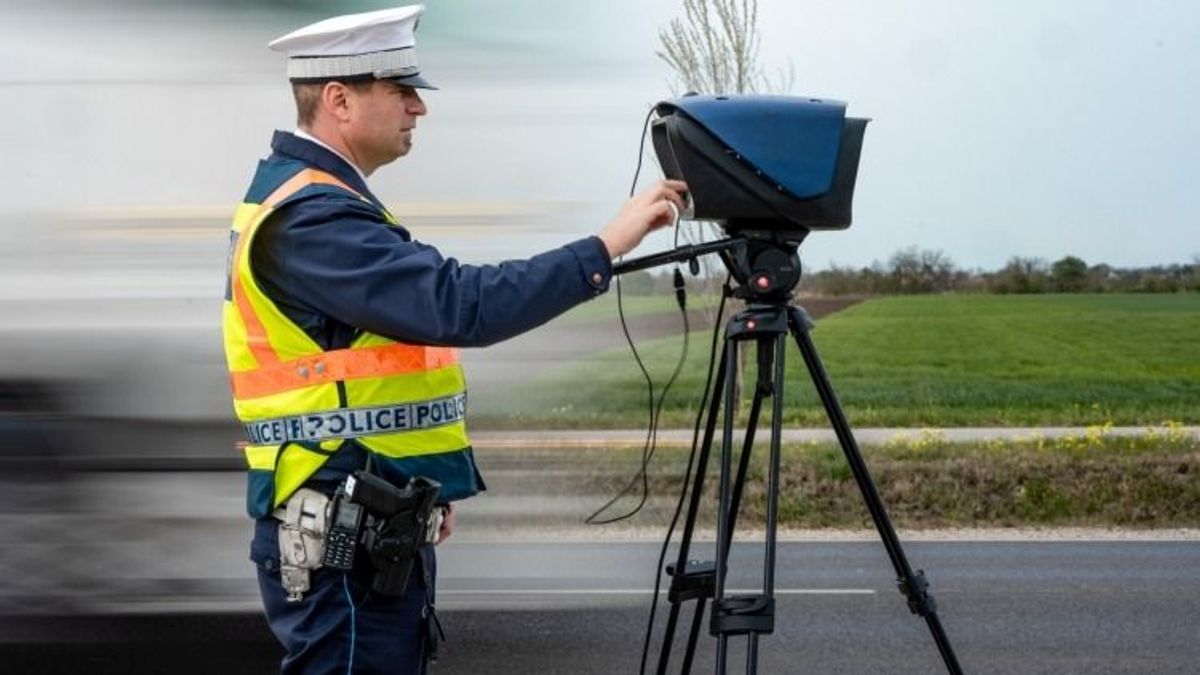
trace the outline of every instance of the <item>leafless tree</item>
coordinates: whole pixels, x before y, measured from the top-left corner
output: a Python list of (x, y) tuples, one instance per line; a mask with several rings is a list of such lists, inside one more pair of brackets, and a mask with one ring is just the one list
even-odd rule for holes
[(686, 90), (701, 93), (729, 93), (780, 92), (790, 90), (794, 78), (791, 70), (782, 71), (775, 82), (767, 77), (758, 61), (760, 38), (757, 26), (758, 13), (757, 0), (683, 0), (684, 17), (672, 19), (670, 24), (659, 32), (660, 50), (656, 53), (672, 70), (676, 79), (676, 95)]
[[(655, 53), (671, 68), (675, 78), (674, 93), (692, 92), (703, 94), (782, 92), (790, 90), (794, 79), (793, 70), (782, 71), (775, 82), (768, 78), (758, 60), (760, 40), (758, 29), (758, 0), (682, 0), (684, 15), (673, 19), (668, 26), (659, 31), (660, 50)], [(721, 237), (720, 229), (712, 222), (698, 222), (695, 227), (681, 228), (680, 237), (689, 244), (696, 244)], [(711, 255), (700, 258), (704, 277), (709, 280), (721, 273)], [(742, 351), (743, 363), (735, 377), (736, 390), (741, 391), (746, 351)], [(712, 303), (704, 303), (709, 324), (715, 321), (716, 310)]]
[[(784, 92), (791, 89), (795, 74), (790, 67), (775, 80), (768, 78), (758, 60), (760, 38), (757, 25), (758, 15), (758, 0), (682, 0), (684, 14), (659, 31), (660, 49), (656, 53), (671, 69), (675, 78), (674, 93), (692, 92), (713, 94), (718, 93)], [(691, 245), (716, 238), (721, 234), (714, 224), (701, 222), (695, 227), (681, 230), (681, 237)], [(700, 260), (706, 278), (719, 273), (713, 260), (707, 257)]]

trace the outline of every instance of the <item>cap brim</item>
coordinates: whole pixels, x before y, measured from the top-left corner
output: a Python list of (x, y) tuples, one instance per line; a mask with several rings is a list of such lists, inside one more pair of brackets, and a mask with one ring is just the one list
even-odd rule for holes
[(438, 90), (439, 88), (424, 78), (419, 74), (409, 76), (390, 78), (383, 78), (397, 84), (411, 87), (421, 89)]

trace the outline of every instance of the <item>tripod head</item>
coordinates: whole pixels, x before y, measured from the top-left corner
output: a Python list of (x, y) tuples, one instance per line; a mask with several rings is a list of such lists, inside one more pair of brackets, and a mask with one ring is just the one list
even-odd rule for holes
[(751, 303), (767, 304), (784, 304), (789, 301), (801, 277), (801, 265), (798, 250), (801, 241), (806, 233), (787, 232), (776, 230), (741, 229), (732, 240), (731, 246), (721, 253), (721, 258), (737, 285), (734, 290), (734, 296)]
[(615, 264), (612, 271), (617, 275), (674, 263), (691, 262), (702, 255), (717, 253), (737, 284), (733, 296), (757, 304), (787, 304), (801, 277), (801, 266), (798, 249), (807, 231), (760, 230), (747, 228), (739, 230), (731, 237), (701, 244), (682, 246), (673, 250), (630, 260)]

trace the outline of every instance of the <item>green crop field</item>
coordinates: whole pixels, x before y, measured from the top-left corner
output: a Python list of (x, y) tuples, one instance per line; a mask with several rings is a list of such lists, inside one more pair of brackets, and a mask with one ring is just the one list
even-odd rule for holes
[[(1167, 422), (1200, 423), (1200, 294), (1170, 295), (1088, 295), (1010, 296), (966, 295), (891, 297), (866, 301), (819, 321), (813, 335), (834, 384), (854, 426), (1090, 425), (1094, 424), (1149, 425)], [(644, 427), (647, 417), (647, 388), (627, 349), (613, 349), (509, 390), (474, 394), (475, 424), (496, 427)], [(664, 406), (663, 425), (690, 427), (705, 377), (711, 332), (692, 333), (687, 363)], [(786, 422), (793, 425), (824, 426), (826, 422), (795, 346), (787, 354)], [(678, 357), (681, 335), (638, 345), (657, 385), (665, 381)]]

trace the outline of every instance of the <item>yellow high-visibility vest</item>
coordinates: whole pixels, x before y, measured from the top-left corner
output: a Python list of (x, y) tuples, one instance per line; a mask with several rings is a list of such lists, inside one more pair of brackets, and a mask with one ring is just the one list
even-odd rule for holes
[(307, 480), (350, 438), (366, 448), (376, 463), (403, 475), (423, 475), (443, 483), (442, 500), (465, 498), (480, 488), (465, 424), (466, 385), (457, 349), (407, 344), (364, 331), (347, 349), (324, 350), (261, 290), (251, 265), (250, 249), (257, 230), (277, 208), (303, 191), (342, 190), (372, 205), (394, 226), (396, 219), (329, 173), (303, 168), (258, 203), (242, 203), (235, 212), (229, 262), (229, 288), (223, 310), (224, 343), (235, 411), (250, 436), (244, 451), (250, 472), (248, 509), (253, 517), (265, 517)]

